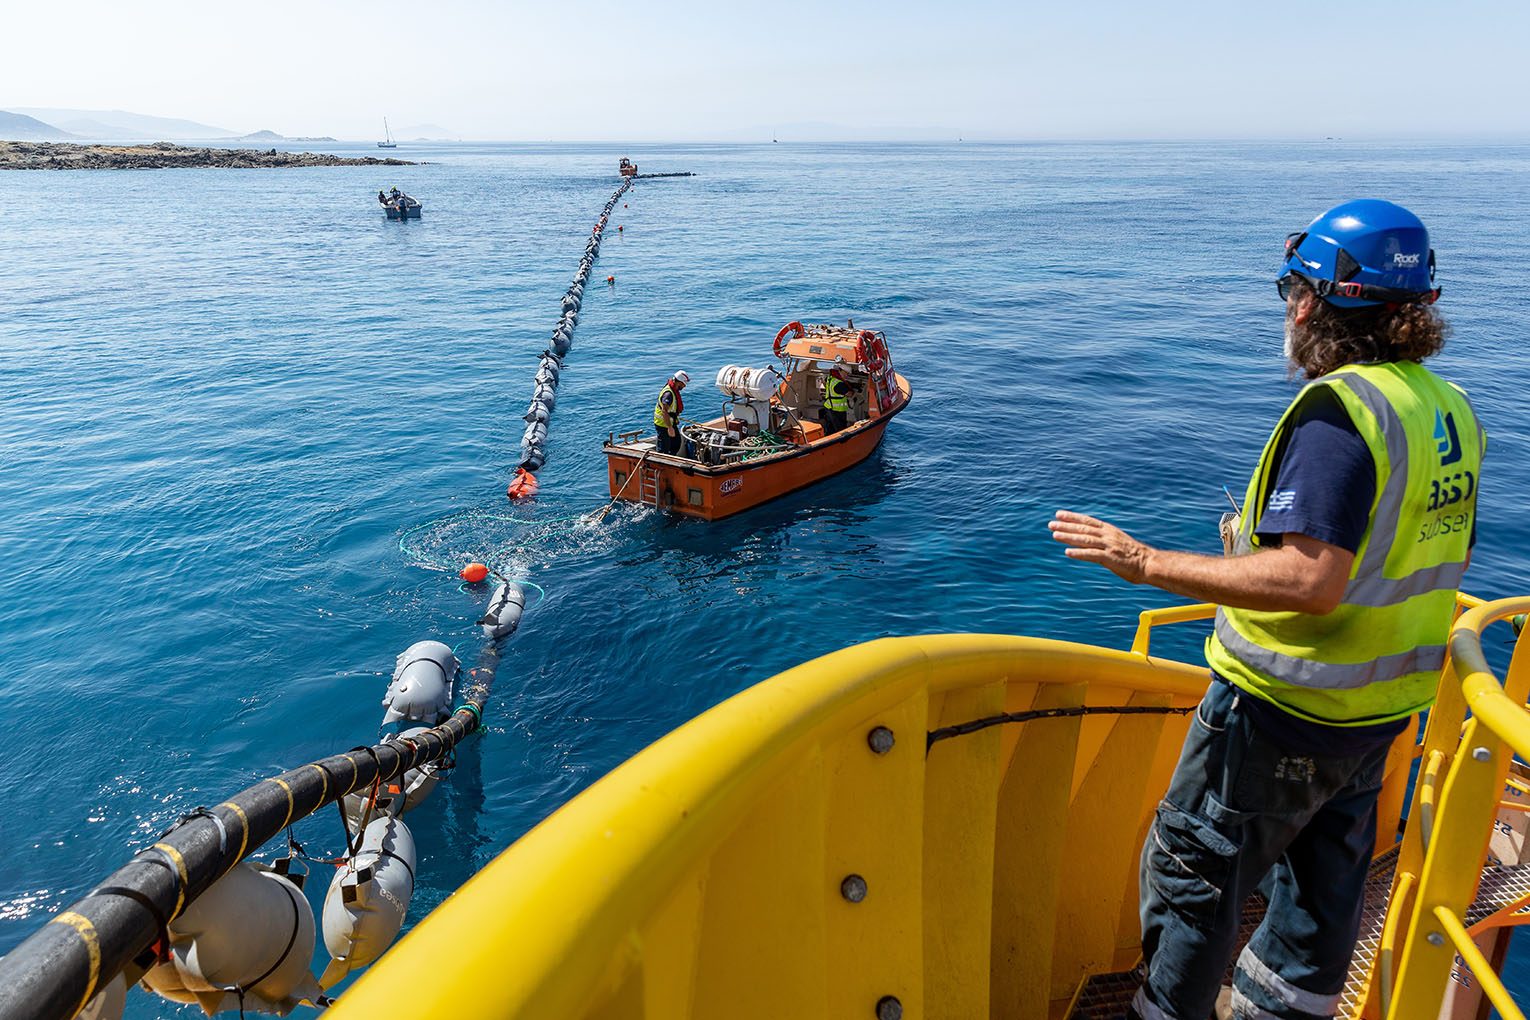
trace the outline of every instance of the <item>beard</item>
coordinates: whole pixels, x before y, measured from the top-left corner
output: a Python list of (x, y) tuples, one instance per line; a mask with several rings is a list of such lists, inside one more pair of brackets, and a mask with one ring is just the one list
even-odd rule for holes
[(1284, 321), (1283, 354), (1288, 362), (1294, 361), (1294, 354), (1296, 335), (1296, 326), (1292, 318), (1289, 314)]

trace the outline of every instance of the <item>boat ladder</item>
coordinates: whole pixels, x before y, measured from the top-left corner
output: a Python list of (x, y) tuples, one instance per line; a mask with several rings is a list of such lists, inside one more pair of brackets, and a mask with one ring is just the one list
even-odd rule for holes
[(640, 462), (636, 469), (639, 476), (639, 502), (660, 508), (661, 491), (660, 486), (661, 470), (657, 467), (649, 466)]

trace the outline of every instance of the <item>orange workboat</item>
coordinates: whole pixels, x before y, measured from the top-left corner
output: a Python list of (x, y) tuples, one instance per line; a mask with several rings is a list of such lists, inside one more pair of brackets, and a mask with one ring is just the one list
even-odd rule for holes
[[(894, 369), (884, 333), (852, 328), (791, 322), (777, 334), (773, 351), (784, 369), (729, 366), (718, 372), (717, 385), (725, 397), (722, 416), (705, 422), (683, 422), (681, 453), (659, 453), (653, 428), (611, 435), (604, 447), (608, 462), (608, 483), (612, 499), (643, 503), (689, 516), (716, 521), (841, 472), (867, 458), (881, 441), (887, 423), (909, 403), (912, 387)], [(849, 409), (845, 428), (832, 432), (831, 415), (822, 414), (825, 382), (836, 367), (847, 381)]]

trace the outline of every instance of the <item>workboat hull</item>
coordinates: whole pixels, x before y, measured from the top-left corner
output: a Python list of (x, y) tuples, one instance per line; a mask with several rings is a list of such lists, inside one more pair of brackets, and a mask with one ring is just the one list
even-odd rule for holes
[(402, 210), (395, 208), (388, 208), (385, 210), (387, 219), (392, 220), (408, 219), (412, 218), (416, 219), (421, 218), (422, 206), (412, 206)]
[(611, 498), (654, 505), (678, 514), (711, 521), (729, 517), (838, 474), (862, 462), (877, 448), (891, 419), (909, 404), (911, 385), (901, 376), (897, 376), (897, 397), (888, 409), (871, 419), (860, 421), (831, 436), (814, 439), (787, 452), (739, 464), (707, 465), (692, 459), (656, 453), (653, 441), (604, 445), (608, 460), (608, 485)]

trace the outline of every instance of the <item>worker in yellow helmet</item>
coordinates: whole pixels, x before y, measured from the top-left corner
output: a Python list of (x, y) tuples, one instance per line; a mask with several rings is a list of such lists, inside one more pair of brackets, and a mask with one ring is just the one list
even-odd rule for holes
[[(1139, 885), (1145, 977), (1131, 1008), (1143, 1020), (1204, 1020), (1207, 1016), (1301, 1020), (1334, 1015), (1345, 982), (1361, 918), (1365, 880), (1377, 836), (1376, 803), (1390, 746), (1434, 699), (1462, 575), (1470, 558), (1485, 437), (1465, 393), (1421, 365), (1445, 345), (1428, 233), (1416, 215), (1392, 203), (1369, 199), (1344, 202), (1289, 238), (1277, 290), (1285, 305), (1286, 357), (1310, 381), (1279, 421), (1253, 473), (1227, 557), (1155, 549), (1096, 517), (1059, 510), (1049, 526), (1069, 557), (1102, 565), (1125, 579), (1220, 606), (1206, 649), (1212, 682), (1192, 720), (1180, 760), (1145, 841)], [(1218, 989), (1237, 942), (1242, 903), (1263, 881), (1270, 901), (1262, 922), (1238, 957), (1232, 987)]]

